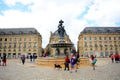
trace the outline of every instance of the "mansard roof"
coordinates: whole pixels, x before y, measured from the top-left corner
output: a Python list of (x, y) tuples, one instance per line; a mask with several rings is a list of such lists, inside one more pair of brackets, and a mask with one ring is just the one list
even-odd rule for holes
[(25, 34), (38, 34), (39, 32), (34, 28), (5, 28), (7, 29), (3, 28), (5, 29), (0, 28), (0, 35), (13, 35), (22, 34), (20, 35)]
[(120, 33), (120, 27), (87, 27), (80, 33)]

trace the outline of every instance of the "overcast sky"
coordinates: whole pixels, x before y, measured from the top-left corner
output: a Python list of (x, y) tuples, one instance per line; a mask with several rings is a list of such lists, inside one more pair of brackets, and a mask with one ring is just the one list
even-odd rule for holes
[(71, 40), (75, 45), (75, 46), (77, 45), (78, 37), (78, 36), (83, 29), (87, 26), (94, 26), (92, 27), (104, 26), (111, 27), (118, 26), (116, 27), (120, 26), (120, 0), (0, 0), (0, 28), (24, 28), (33, 27), (37, 29), (40, 33), (42, 36), (42, 46), (44, 49), (49, 42), (50, 35), (50, 31), (54, 32), (59, 28), (57, 27), (60, 20), (62, 19), (64, 22), (65, 29)]

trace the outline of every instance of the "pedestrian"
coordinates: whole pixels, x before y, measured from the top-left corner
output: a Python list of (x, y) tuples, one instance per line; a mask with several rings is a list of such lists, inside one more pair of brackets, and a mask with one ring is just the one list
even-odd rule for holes
[(64, 64), (65, 66), (64, 70), (66, 70), (66, 68), (67, 68), (69, 72), (69, 65), (70, 61), (68, 55), (66, 55)]
[(79, 65), (80, 60), (79, 59), (79, 53), (76, 53), (75, 56), (75, 61), (76, 69), (75, 71), (76, 73)]
[(25, 62), (25, 55), (22, 55), (21, 58), (23, 66)]
[(20, 62), (21, 64), (22, 56), (21, 54), (19, 58)]
[(119, 54), (119, 63), (120, 61), (120, 52)]
[(31, 54), (30, 55), (30, 62), (32, 62), (32, 58), (33, 58)]
[(37, 55), (35, 54), (33, 54), (33, 61), (34, 63), (37, 58)]
[(115, 62), (118, 63), (119, 61), (120, 56), (117, 51), (115, 54)]
[(114, 58), (115, 58), (113, 53), (112, 55), (111, 53), (110, 57), (113, 64), (114, 62)]
[(4, 52), (2, 59), (3, 64), (1, 65), (6, 66), (6, 54)]
[(93, 69), (94, 71), (95, 69), (95, 65), (97, 61), (96, 56), (91, 55), (92, 64), (91, 62)]
[(1, 67), (2, 58), (1, 56), (0, 59), (0, 65)]
[(73, 73), (72, 72), (75, 68), (74, 69), (75, 63), (75, 55), (73, 55), (75, 54), (71, 55), (70, 64), (71, 62), (71, 71), (69, 72)]

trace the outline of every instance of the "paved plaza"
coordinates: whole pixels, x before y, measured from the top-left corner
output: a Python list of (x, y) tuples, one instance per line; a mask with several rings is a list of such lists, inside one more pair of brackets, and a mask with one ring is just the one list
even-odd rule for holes
[(31, 63), (28, 61), (26, 61), (25, 65), (22, 65), (18, 59), (14, 60), (7, 60), (7, 65), (6, 67), (0, 66), (0, 80), (120, 80), (120, 63), (111, 63), (111, 60), (108, 58), (99, 58), (96, 65), (96, 70), (93, 70), (91, 66), (85, 67), (80, 67), (77, 72), (70, 73), (70, 71), (64, 71), (64, 69), (60, 70), (54, 69), (50, 67), (47, 67), (39, 66), (33, 63)]

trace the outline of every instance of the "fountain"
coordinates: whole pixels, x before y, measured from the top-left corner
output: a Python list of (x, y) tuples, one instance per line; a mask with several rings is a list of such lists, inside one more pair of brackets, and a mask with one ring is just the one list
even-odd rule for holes
[(71, 51), (74, 50), (75, 50), (74, 44), (73, 44), (69, 38), (69, 36), (67, 34), (65, 29), (63, 25), (64, 21), (60, 20), (58, 25), (58, 29), (53, 33), (51, 31), (51, 34), (50, 38), (49, 43), (45, 49), (45, 50), (47, 57), (44, 57), (40, 58), (37, 60), (37, 64), (51, 66), (53, 67), (55, 63), (56, 64), (61, 64), (63, 67), (64, 63), (64, 59), (66, 55), (70, 55)]

